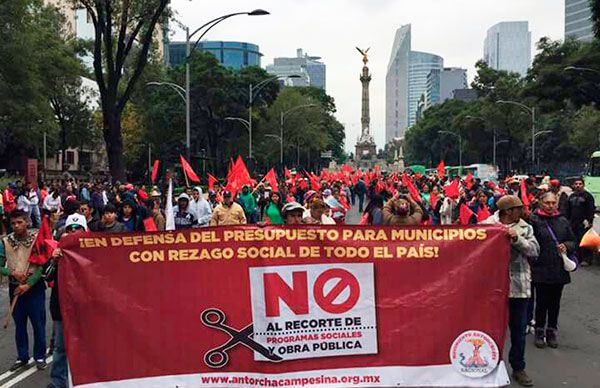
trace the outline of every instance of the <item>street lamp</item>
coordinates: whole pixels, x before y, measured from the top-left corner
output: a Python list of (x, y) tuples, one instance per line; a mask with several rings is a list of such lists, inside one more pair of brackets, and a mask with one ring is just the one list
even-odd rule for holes
[(600, 74), (600, 70), (598, 70), (586, 67), (570, 66), (568, 66), (563, 69), (565, 71), (569, 71), (590, 72), (598, 74)]
[(183, 99), (184, 103), (186, 102), (185, 92), (186, 92), (185, 88), (184, 88), (177, 84), (169, 82), (149, 82), (145, 85), (152, 86), (166, 86), (171, 88), (172, 89)]
[(177, 23), (186, 31), (186, 61), (185, 89), (186, 111), (186, 155), (188, 160), (190, 160), (190, 152), (191, 144), (190, 133), (191, 129), (190, 94), (190, 70), (189, 59), (191, 55), (191, 51), (190, 40), (205, 27), (206, 29), (197, 39), (193, 47), (195, 48), (199, 42), (206, 34), (209, 30), (219, 23), (231, 17), (239, 15), (258, 16), (267, 15), (270, 13), (262, 9), (257, 9), (250, 12), (242, 12), (234, 13), (218, 17), (206, 23), (190, 33), (190, 28), (177, 21)]
[(532, 125), (531, 130), (532, 152), (532, 168), (535, 167), (535, 139), (539, 133), (544, 132), (543, 131), (536, 133), (536, 130), (535, 123), (536, 125), (535, 107), (530, 107), (521, 103), (514, 101), (500, 100), (495, 102), (498, 104), (506, 104), (515, 105), (523, 109), (527, 112), (531, 114)]
[(315, 104), (303, 104), (305, 105), (300, 105), (292, 108), (284, 112), (280, 112), (280, 135), (268, 134), (264, 136), (277, 139), (280, 143), (280, 162), (281, 168), (283, 168), (284, 160), (284, 150), (283, 143), (284, 123), (286, 116), (288, 116), (292, 113), (300, 109), (305, 108), (318, 106)]
[(451, 135), (457, 137), (459, 141), (459, 147), (458, 145), (459, 151), (459, 174), (462, 170), (462, 138), (459, 134), (449, 131), (448, 131), (443, 130), (438, 132)]
[(275, 75), (264, 80), (260, 82), (256, 85), (250, 84), (249, 87), (249, 117), (247, 121), (248, 125), (249, 137), (249, 155), (248, 157), (251, 161), (252, 157), (252, 108), (254, 99), (258, 94), (262, 88), (263, 88), (270, 82), (277, 79), (284, 78), (282, 79), (291, 78), (301, 78), (301, 75), (293, 75), (285, 76)]

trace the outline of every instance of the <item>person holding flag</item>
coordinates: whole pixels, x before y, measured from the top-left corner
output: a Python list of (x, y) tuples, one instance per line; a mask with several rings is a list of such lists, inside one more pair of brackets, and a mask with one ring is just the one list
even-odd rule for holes
[(423, 210), (415, 201), (409, 193), (404, 194), (398, 193), (388, 201), (383, 208), (383, 224), (386, 225), (396, 226), (401, 225), (419, 225), (423, 217)]
[[(42, 234), (32, 230), (28, 230), (29, 217), (27, 213), (21, 210), (15, 210), (9, 215), (13, 232), (3, 238), (0, 247), (0, 275), (9, 277), (9, 287), (12, 315), (16, 326), (15, 337), (18, 356), (10, 371), (15, 371), (26, 366), (29, 361), (29, 344), (27, 328), (27, 322), (30, 321), (34, 331), (34, 357), (37, 369), (42, 370), (48, 366), (45, 361), (46, 345), (46, 338), (45, 327), (46, 321), (45, 298), (45, 284), (40, 280), (42, 273), (42, 262), (33, 263), (31, 258), (41, 256), (42, 247), (44, 243)], [(48, 229), (49, 238), (51, 238), (51, 233)]]

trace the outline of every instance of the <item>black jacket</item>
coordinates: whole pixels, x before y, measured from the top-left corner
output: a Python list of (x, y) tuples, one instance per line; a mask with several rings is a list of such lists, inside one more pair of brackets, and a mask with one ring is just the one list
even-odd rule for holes
[(594, 198), (590, 193), (586, 191), (574, 192), (568, 197), (567, 217), (570, 221), (573, 228), (583, 223), (584, 219), (593, 224), (595, 209)]
[(568, 221), (564, 216), (543, 216), (536, 213), (531, 216), (530, 221), (534, 229), (535, 236), (540, 246), (540, 253), (538, 259), (532, 262), (532, 280), (534, 283), (553, 284), (566, 284), (571, 282), (569, 273), (563, 269), (563, 260), (553, 239), (547, 225), (551, 227), (559, 243), (565, 243), (569, 254), (577, 251), (577, 246), (576, 239)]

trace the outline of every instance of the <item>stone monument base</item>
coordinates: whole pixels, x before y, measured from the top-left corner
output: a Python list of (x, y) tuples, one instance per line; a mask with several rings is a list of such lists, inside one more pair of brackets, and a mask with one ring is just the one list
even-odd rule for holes
[(373, 168), (377, 162), (377, 152), (375, 143), (367, 142), (358, 142), (355, 147), (355, 163), (358, 168)]

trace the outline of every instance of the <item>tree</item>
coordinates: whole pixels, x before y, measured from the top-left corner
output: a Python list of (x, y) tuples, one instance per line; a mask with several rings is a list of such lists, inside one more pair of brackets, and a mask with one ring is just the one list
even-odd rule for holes
[[(81, 76), (84, 71), (81, 62), (77, 56), (77, 49), (74, 41), (64, 28), (65, 22), (64, 17), (55, 7), (44, 6), (40, 0), (16, 0), (0, 3), (0, 53), (0, 143), (0, 163), (16, 169), (20, 169), (20, 159), (26, 156), (32, 157), (41, 156), (41, 145), (44, 131), (48, 134), (49, 148), (53, 148), (55, 135), (60, 131), (61, 147), (82, 144), (75, 137), (90, 137), (89, 132), (91, 125), (89, 109), (81, 98)], [(12, 152), (5, 152), (9, 148)]]
[[(110, 172), (114, 179), (125, 181), (125, 167), (123, 153), (123, 141), (121, 116), (146, 66), (155, 34), (156, 28), (167, 15), (167, 6), (170, 0), (73, 0), (74, 5), (81, 4), (87, 11), (91, 18), (95, 30), (93, 67), (96, 80), (99, 86), (103, 116), (103, 134), (106, 146)], [(130, 69), (125, 67), (129, 61)]]
[(595, 36), (596, 40), (600, 41), (600, 3), (596, 0), (589, 0), (590, 6), (590, 8), (592, 15), (591, 19), (593, 23), (593, 29)]

